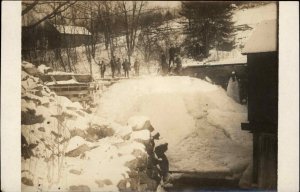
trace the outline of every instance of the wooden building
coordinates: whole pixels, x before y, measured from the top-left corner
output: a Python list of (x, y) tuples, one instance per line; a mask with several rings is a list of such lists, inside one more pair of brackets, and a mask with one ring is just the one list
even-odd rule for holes
[(243, 51), (243, 54), (247, 55), (248, 87), (248, 123), (242, 123), (242, 129), (247, 130), (253, 133), (253, 183), (260, 189), (277, 190), (277, 164), (278, 134), (278, 48), (277, 43), (278, 33), (276, 20), (271, 20), (269, 21), (264, 21), (259, 24), (248, 41)]
[(75, 47), (90, 43), (91, 38), (91, 34), (86, 28), (78, 26), (55, 25), (48, 21), (46, 21), (34, 27), (28, 26), (22, 26), (22, 51), (24, 52), (32, 50), (50, 50), (58, 48), (62, 48)]

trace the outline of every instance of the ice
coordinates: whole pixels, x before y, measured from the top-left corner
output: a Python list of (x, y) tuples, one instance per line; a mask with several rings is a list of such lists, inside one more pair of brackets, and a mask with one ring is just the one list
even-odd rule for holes
[(232, 98), (228, 97), (225, 91), (221, 88), (199, 79), (187, 77), (145, 77), (141, 79), (127, 80), (114, 85), (107, 91), (103, 95), (99, 103), (98, 115), (105, 117), (125, 125), (130, 117), (135, 116), (148, 116), (154, 128), (160, 133), (162, 140), (169, 143), (168, 157), (170, 160), (170, 170), (194, 170), (206, 172), (216, 171), (240, 173), (245, 169), (251, 158), (252, 138), (250, 133), (241, 130), (240, 124), (247, 120), (246, 107), (235, 102)]

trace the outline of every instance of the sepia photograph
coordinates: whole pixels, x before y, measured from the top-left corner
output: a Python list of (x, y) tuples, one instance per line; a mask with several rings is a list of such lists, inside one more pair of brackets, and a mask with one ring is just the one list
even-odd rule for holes
[(14, 82), (21, 85), (20, 157), (21, 161), (21, 192), (63, 191), (74, 192), (127, 192), (136, 191), (171, 192), (190, 191), (278, 191), (278, 122), (279, 66), (279, 2), (275, 1), (124, 1), (22, 0), (21, 5), (21, 82)]

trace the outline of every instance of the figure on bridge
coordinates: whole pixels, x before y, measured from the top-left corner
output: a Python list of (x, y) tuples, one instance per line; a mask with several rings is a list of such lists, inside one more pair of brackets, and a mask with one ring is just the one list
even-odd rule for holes
[(137, 76), (139, 76), (139, 73), (140, 63), (138, 59), (136, 59), (134, 63), (134, 68), (136, 77)]
[(119, 57), (116, 62), (116, 66), (119, 77), (121, 74), (121, 61)]
[(175, 72), (178, 76), (179, 75), (181, 74), (182, 66), (182, 62), (180, 57), (179, 54), (176, 56), (175, 63), (176, 65)]
[(110, 62), (112, 75), (112, 78), (114, 78), (116, 67), (116, 63), (115, 56), (113, 56)]
[(174, 46), (175, 45), (171, 45), (171, 47), (169, 49), (169, 73), (171, 69), (171, 64), (173, 61), (173, 66), (174, 64), (175, 54), (176, 50)]
[(106, 72), (106, 63), (102, 60), (99, 66), (100, 68), (101, 78), (104, 78), (105, 70)]
[(167, 74), (169, 69), (168, 68), (167, 59), (166, 61), (166, 56), (162, 50), (160, 58), (161, 62), (160, 61), (162, 72), (162, 74), (165, 75)]
[(131, 67), (131, 66), (130, 62), (126, 59), (125, 60), (122, 65), (123, 65), (124, 73), (125, 73), (125, 77), (129, 78), (129, 71)]

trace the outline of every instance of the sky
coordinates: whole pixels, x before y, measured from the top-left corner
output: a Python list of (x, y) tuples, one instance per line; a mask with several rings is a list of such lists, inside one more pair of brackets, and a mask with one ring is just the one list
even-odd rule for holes
[(169, 8), (173, 8), (178, 6), (180, 5), (180, 1), (148, 1), (148, 6), (150, 7), (154, 6), (153, 7), (157, 6)]

